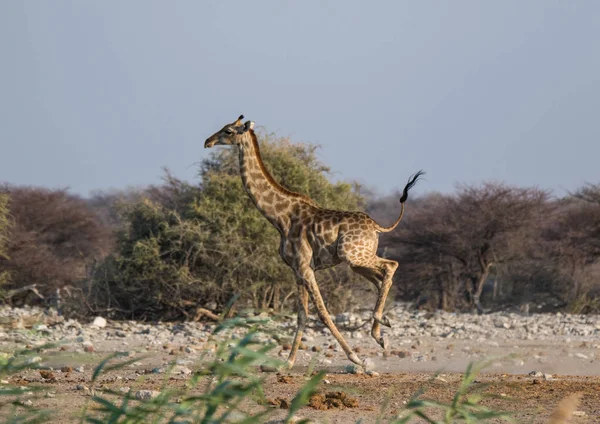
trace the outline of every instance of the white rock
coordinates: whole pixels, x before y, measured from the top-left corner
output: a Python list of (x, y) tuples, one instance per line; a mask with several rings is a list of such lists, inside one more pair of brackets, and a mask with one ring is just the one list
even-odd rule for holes
[(363, 361), (363, 365), (366, 371), (370, 371), (373, 370), (374, 366), (375, 365), (373, 360), (371, 358), (367, 358)]
[(92, 323), (92, 325), (97, 327), (100, 328), (105, 328), (107, 324), (107, 322), (105, 318), (98, 316), (96, 317), (95, 317)]

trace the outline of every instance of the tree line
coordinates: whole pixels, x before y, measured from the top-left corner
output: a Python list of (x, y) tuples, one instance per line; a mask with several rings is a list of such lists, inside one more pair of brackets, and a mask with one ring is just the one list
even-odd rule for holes
[[(6, 185), (0, 187), (0, 300), (10, 304), (38, 303), (55, 306), (68, 315), (104, 314), (117, 318), (156, 319), (199, 319), (204, 313), (223, 312), (235, 298), (234, 308), (293, 309), (296, 291), (294, 276), (278, 256), (279, 234), (257, 211), (243, 189), (238, 172), (237, 153), (231, 149), (216, 150), (198, 166), (199, 183), (194, 184), (178, 179), (166, 170), (161, 184), (138, 189), (96, 193), (86, 199), (64, 190)], [(398, 229), (380, 239), (380, 255), (399, 261), (393, 290), (395, 297), (429, 309), (486, 311), (527, 304), (544, 305), (580, 313), (600, 313), (600, 185), (590, 184), (563, 198), (555, 198), (547, 191), (487, 182), (471, 186), (458, 186), (455, 194), (431, 194), (409, 198), (406, 215)], [(316, 157), (316, 145), (292, 142), (266, 133), (260, 136), (261, 151), (267, 168), (285, 187), (308, 195), (324, 208), (367, 211), (380, 223), (389, 223), (398, 215), (398, 196), (376, 197), (354, 182), (333, 182), (331, 170)], [(330, 313), (371, 306), (374, 294), (371, 285), (343, 266), (316, 273)]]

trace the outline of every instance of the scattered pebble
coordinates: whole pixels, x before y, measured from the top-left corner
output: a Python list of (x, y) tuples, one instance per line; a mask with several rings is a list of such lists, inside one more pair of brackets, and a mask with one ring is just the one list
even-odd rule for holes
[(152, 390), (139, 390), (135, 392), (135, 398), (138, 400), (148, 400), (152, 399), (156, 397), (160, 394), (160, 392)]

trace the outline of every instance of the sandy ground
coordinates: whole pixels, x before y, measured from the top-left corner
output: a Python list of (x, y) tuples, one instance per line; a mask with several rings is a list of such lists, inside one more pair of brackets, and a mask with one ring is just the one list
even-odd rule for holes
[[(377, 376), (349, 374), (345, 371), (347, 360), (326, 335), (319, 335), (306, 344), (294, 369), (277, 374), (256, 372), (265, 377), (265, 397), (269, 400), (278, 398), (290, 401), (305, 381), (309, 364), (328, 373), (318, 389), (322, 393), (342, 391), (356, 401), (355, 406), (321, 410), (308, 406), (301, 409), (299, 416), (312, 419), (320, 423), (375, 423), (380, 416), (383, 422), (390, 422), (402, 412), (404, 403), (419, 389), (425, 387), (424, 398), (447, 402), (451, 399), (469, 362), (482, 358), (515, 356), (496, 361), (478, 377), (476, 385), (490, 383), (485, 392), (498, 397), (482, 402), (496, 410), (512, 411), (518, 422), (546, 423), (551, 412), (564, 397), (577, 392), (583, 393), (576, 415), (570, 423), (600, 423), (600, 362), (598, 345), (570, 338), (550, 341), (520, 340), (495, 340), (487, 342), (467, 340), (442, 340), (432, 337), (415, 340), (393, 340), (392, 346), (384, 355), (374, 342), (369, 340), (365, 330), (365, 340), (361, 341), (360, 356), (371, 358)], [(120, 349), (121, 340), (107, 340), (103, 343), (94, 342), (94, 352), (83, 352), (74, 344), (67, 344), (64, 351), (55, 350), (45, 364), (55, 369), (54, 380), (42, 379), (38, 371), (21, 372), (8, 378), (10, 383), (24, 386), (41, 385), (49, 396), (35, 400), (35, 407), (53, 409), (55, 414), (50, 422), (59, 423), (78, 422), (77, 414), (91, 398), (83, 386), (89, 385), (94, 365), (108, 354)], [(176, 360), (193, 371), (198, 368), (198, 350), (188, 352), (176, 345), (146, 346), (126, 338), (131, 351), (142, 349), (137, 362), (128, 368), (103, 375), (97, 386), (100, 392), (104, 389), (120, 390), (124, 388), (157, 390), (165, 381), (165, 374), (152, 374), (152, 369)], [(188, 376), (174, 375), (167, 382), (167, 387), (183, 387)], [(282, 419), (287, 412), (283, 409), (275, 409), (269, 420)], [(248, 400), (245, 411), (258, 410), (262, 407)], [(276, 349), (273, 353), (283, 357), (288, 353), (283, 349)], [(529, 376), (530, 371), (538, 371), (546, 376)], [(58, 372), (61, 367), (71, 367), (71, 372)], [(312, 352), (312, 346), (320, 346), (321, 352)], [(83, 365), (83, 373), (74, 370)], [(443, 373), (435, 379), (436, 372)], [(381, 410), (384, 403), (388, 406)]]

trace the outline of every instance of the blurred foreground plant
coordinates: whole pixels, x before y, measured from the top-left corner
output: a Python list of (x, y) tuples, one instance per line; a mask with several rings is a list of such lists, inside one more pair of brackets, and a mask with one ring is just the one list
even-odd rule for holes
[[(431, 400), (423, 399), (422, 395), (426, 392), (424, 388), (417, 391), (406, 405), (407, 411), (403, 417), (393, 423), (396, 424), (410, 423), (414, 419), (419, 419), (431, 424), (449, 424), (461, 422), (470, 423), (478, 423), (493, 419), (501, 419), (508, 422), (515, 422), (510, 413), (492, 410), (481, 404), (482, 400), (498, 397), (494, 395), (482, 393), (489, 385), (485, 384), (476, 384), (476, 378), (483, 369), (492, 364), (490, 359), (469, 364), (460, 385), (453, 398), (452, 402), (448, 404)], [(444, 416), (440, 419), (433, 419), (431, 411), (441, 411)]]
[[(255, 367), (262, 364), (278, 367), (283, 363), (266, 355), (274, 346), (257, 341), (255, 329), (251, 329), (243, 338), (234, 341), (226, 340), (219, 344), (214, 359), (205, 363), (186, 383), (182, 388), (168, 388), (168, 371), (161, 390), (150, 399), (143, 400), (135, 399), (132, 389), (119, 401), (114, 401), (103, 394), (120, 395), (123, 394), (107, 390), (101, 395), (94, 395), (91, 399), (96, 408), (86, 408), (82, 416), (82, 421), (99, 424), (104, 423), (144, 423), (148, 422), (181, 423), (258, 423), (273, 411), (270, 407), (261, 406), (257, 412), (248, 412), (248, 401), (264, 405), (263, 378), (256, 374)], [(291, 404), (286, 422), (304, 405), (322, 378), (322, 374), (318, 374), (308, 381), (299, 391)], [(122, 368), (133, 361), (111, 365), (108, 364), (119, 355), (113, 355), (102, 362), (93, 373), (92, 387), (102, 373)], [(238, 319), (221, 324), (214, 332), (218, 332), (243, 324)]]
[(15, 423), (25, 423), (30, 424), (47, 422), (48, 417), (51, 415), (51, 411), (42, 409), (34, 408), (32, 399), (36, 399), (40, 397), (43, 387), (13, 385), (8, 382), (8, 378), (20, 372), (31, 369), (39, 369), (39, 363), (41, 359), (38, 355), (42, 350), (54, 347), (54, 345), (44, 345), (33, 349), (20, 350), (11, 355), (0, 353), (0, 380), (3, 382), (0, 385), (0, 421), (10, 424)]

